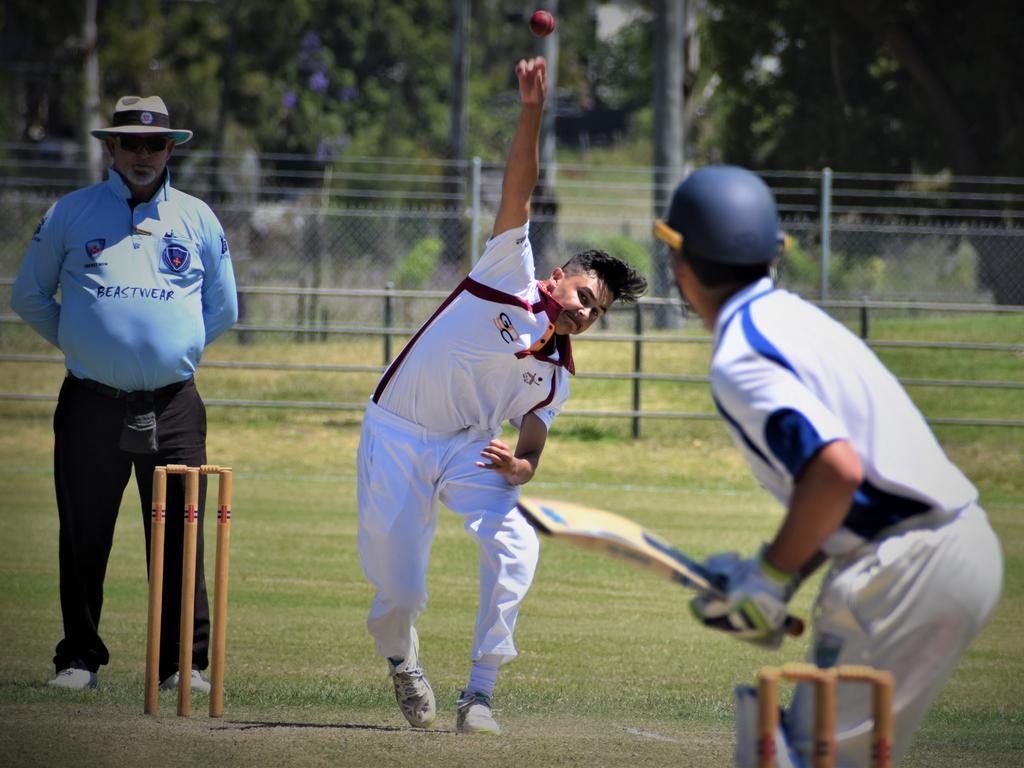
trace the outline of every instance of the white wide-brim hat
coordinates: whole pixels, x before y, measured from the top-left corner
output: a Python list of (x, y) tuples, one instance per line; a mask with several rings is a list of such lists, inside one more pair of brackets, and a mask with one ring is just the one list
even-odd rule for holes
[(165, 104), (159, 96), (142, 97), (134, 96), (126, 96), (119, 99), (116, 103), (110, 127), (92, 130), (91, 134), (97, 138), (126, 134), (159, 135), (169, 135), (179, 144), (183, 144), (192, 138), (193, 134), (191, 130), (171, 128), (169, 114)]

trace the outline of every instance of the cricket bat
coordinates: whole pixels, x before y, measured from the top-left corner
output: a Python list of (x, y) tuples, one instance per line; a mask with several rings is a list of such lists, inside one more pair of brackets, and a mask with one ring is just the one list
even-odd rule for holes
[[(563, 539), (579, 547), (594, 550), (625, 561), (697, 592), (724, 593), (726, 587), (722, 576), (711, 572), (664, 539), (633, 521), (617, 514), (565, 501), (534, 498), (519, 498), (518, 509), (541, 534)], [(787, 616), (785, 627), (786, 634), (796, 637), (804, 632), (804, 622), (797, 617)]]

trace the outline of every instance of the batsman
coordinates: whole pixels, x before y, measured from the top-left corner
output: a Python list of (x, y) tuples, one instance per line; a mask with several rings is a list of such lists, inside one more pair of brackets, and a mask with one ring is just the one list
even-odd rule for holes
[[(435, 696), (423, 672), (415, 623), (427, 604), (426, 573), (440, 503), (462, 518), (464, 528), (479, 546), (479, 605), (472, 645), (472, 665), (467, 683), (456, 701), (456, 730), (460, 733), (498, 733), (490, 702), (500, 666), (517, 656), (513, 635), (520, 605), (532, 583), (539, 552), (538, 536), (516, 507), (520, 486), (533, 477), (545, 445), (548, 429), (569, 395), (568, 377), (574, 370), (570, 338), (589, 329), (615, 300), (631, 301), (646, 289), (646, 280), (621, 260), (596, 249), (577, 254), (544, 279), (537, 279), (529, 229), (530, 200), (539, 175), (538, 142), (547, 85), (545, 59), (521, 60), (516, 67), (521, 110), (506, 165), (493, 233), (478, 264), (423, 325), (383, 375), (367, 407), (358, 452), (359, 549), (363, 570), (376, 591), (367, 622), (378, 653), (387, 660), (398, 704), (412, 727), (430, 727), (436, 716)], [(505, 420), (520, 430), (514, 450), (499, 439)]]
[[(788, 602), (803, 580), (821, 564), (831, 563), (816, 603), (809, 661), (821, 667), (856, 663), (891, 672), (895, 679), (893, 764), (907, 751), (913, 734), (967, 648), (994, 610), (1001, 590), (1003, 561), (1000, 544), (978, 502), (978, 491), (945, 454), (917, 408), (897, 380), (859, 338), (815, 306), (776, 286), (770, 274), (783, 242), (773, 194), (758, 176), (735, 166), (707, 166), (694, 172), (676, 188), (665, 220), (656, 222), (655, 234), (669, 245), (675, 281), (684, 301), (714, 334), (710, 376), (713, 401), (755, 477), (787, 510), (775, 535), (751, 558), (723, 552), (704, 563), (727, 580), (725, 594), (694, 597), (691, 609), (708, 626), (740, 639), (774, 646), (780, 641)], [(836, 741), (839, 766), (866, 765), (872, 726), (867, 690), (861, 686), (839, 686)], [(776, 735), (779, 766), (811, 765), (813, 697), (809, 686), (800, 685)], [(737, 764), (755, 766), (756, 693), (744, 687), (737, 689)]]

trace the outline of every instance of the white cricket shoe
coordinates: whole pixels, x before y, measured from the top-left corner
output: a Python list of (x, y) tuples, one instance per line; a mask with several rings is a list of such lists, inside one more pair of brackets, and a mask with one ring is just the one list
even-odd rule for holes
[(493, 716), (491, 705), (491, 697), (485, 693), (465, 689), (460, 692), (456, 705), (457, 709), (456, 732), (463, 733), (500, 734), (500, 728)]
[(97, 674), (84, 669), (72, 668), (66, 668), (57, 673), (56, 677), (48, 682), (49, 687), (79, 690), (89, 688), (96, 688), (98, 684)]
[[(199, 670), (193, 669), (191, 672), (191, 690), (194, 692), (209, 694), (211, 689), (211, 685), (207, 680), (203, 678)], [(162, 690), (174, 690), (178, 688), (179, 680), (179, 674), (177, 671), (161, 682), (159, 688)]]
[(418, 661), (418, 636), (414, 634), (413, 658), (403, 660), (400, 664), (396, 665), (388, 659), (388, 663), (397, 701), (404, 716), (414, 728), (427, 728), (435, 721), (436, 709), (434, 693)]

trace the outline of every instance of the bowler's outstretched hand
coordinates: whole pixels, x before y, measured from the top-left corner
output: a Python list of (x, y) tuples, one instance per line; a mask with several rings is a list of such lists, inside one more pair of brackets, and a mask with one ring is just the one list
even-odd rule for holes
[(544, 106), (547, 90), (546, 61), (542, 56), (530, 59), (523, 59), (518, 62), (515, 70), (518, 80), (521, 99), (523, 105), (531, 105)]

